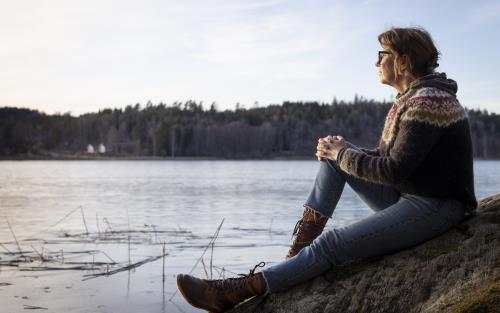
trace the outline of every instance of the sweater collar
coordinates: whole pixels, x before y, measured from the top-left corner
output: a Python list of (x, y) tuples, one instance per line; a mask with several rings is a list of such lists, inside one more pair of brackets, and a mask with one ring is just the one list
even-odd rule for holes
[(435, 72), (437, 73), (432, 73), (428, 75), (423, 76), (413, 81), (405, 92), (400, 93), (396, 96), (396, 100), (409, 94), (413, 94), (416, 90), (425, 87), (431, 87), (439, 89), (449, 93), (453, 95), (456, 95), (458, 88), (457, 84), (454, 80), (447, 78), (446, 73), (439, 73)]

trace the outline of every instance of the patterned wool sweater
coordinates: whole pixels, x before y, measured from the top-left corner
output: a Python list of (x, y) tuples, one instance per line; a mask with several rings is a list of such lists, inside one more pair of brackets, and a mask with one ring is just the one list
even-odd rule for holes
[(456, 199), (464, 203), (470, 213), (477, 207), (473, 181), (473, 162), (470, 129), (466, 112), (456, 98), (457, 84), (443, 73), (435, 73), (423, 77), (413, 82), (404, 94), (398, 95), (387, 116), (378, 148), (373, 150), (364, 149), (357, 151), (351, 148), (344, 148), (339, 151), (337, 162), (344, 171), (366, 181), (391, 185), (403, 193), (439, 198)]

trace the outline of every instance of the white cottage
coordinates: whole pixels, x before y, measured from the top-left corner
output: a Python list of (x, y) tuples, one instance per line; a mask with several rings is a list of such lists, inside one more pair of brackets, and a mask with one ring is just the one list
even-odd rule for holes
[(94, 154), (95, 152), (94, 147), (90, 144), (88, 144), (86, 148), (86, 153), (90, 154)]
[(105, 145), (101, 143), (101, 145), (100, 143), (98, 147), (98, 151), (100, 154), (104, 154), (106, 153), (106, 149)]

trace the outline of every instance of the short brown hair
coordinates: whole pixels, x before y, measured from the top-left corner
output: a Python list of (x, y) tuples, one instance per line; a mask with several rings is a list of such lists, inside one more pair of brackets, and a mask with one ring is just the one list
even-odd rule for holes
[[(433, 73), (435, 69), (439, 66), (438, 61), (440, 53), (437, 49), (430, 35), (427, 31), (420, 27), (400, 28), (395, 28), (393, 27), (378, 36), (378, 40), (381, 44), (389, 47), (395, 54), (395, 60), (404, 55), (408, 56), (410, 60), (410, 73), (416, 77), (421, 77)], [(399, 72), (398, 62), (395, 62), (395, 71)]]

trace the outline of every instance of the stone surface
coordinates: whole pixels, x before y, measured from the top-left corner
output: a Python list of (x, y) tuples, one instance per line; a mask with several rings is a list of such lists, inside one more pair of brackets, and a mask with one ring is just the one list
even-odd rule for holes
[(450, 312), (459, 313), (500, 312), (500, 194), (482, 200), (479, 205), (477, 215), (442, 235), (419, 246), (374, 260), (367, 260), (336, 267), (323, 275), (283, 293), (270, 295), (264, 298), (254, 298), (233, 309), (230, 313), (273, 313), (368, 312), (402, 312), (409, 313)]

